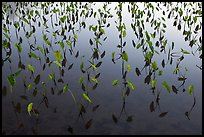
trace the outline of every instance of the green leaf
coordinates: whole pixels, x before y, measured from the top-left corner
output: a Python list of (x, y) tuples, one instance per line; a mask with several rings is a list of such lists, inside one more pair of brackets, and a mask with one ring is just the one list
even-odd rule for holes
[(115, 86), (118, 82), (118, 80), (115, 80), (112, 82), (112, 86)]
[(78, 36), (75, 34), (74, 33), (74, 37), (77, 41), (78, 40)]
[(162, 84), (166, 89), (170, 94), (170, 91), (171, 89), (166, 81), (165, 80)]
[(157, 70), (158, 69), (156, 61), (155, 60), (152, 64), (152, 68), (155, 70)]
[(44, 53), (44, 51), (42, 47), (38, 47), (38, 48), (43, 55)]
[(82, 75), (79, 80), (80, 85), (83, 81), (84, 79), (84, 76)]
[(148, 44), (153, 54), (154, 51), (154, 48), (152, 42), (151, 41), (147, 41)]
[(22, 50), (22, 46), (17, 43), (15, 43), (14, 46), (17, 47), (19, 53), (21, 53)]
[(29, 83), (28, 88), (28, 90), (29, 92), (32, 87), (32, 83)]
[(28, 24), (29, 24), (28, 20), (26, 18), (22, 18), (22, 20)]
[(135, 87), (130, 81), (126, 81), (128, 82), (128, 86), (133, 90), (135, 89)]
[(34, 73), (34, 69), (32, 65), (29, 64), (27, 65), (29, 70), (33, 72), (31, 73)]
[(150, 41), (150, 35), (149, 37), (147, 30), (145, 33), (147, 40), (148, 41)]
[(127, 65), (127, 71), (129, 72), (131, 69), (131, 67), (128, 63)]
[(156, 82), (156, 80), (154, 78), (152, 81), (152, 88), (155, 88)]
[(30, 113), (33, 107), (33, 103), (32, 102), (28, 104), (27, 110), (30, 116), (32, 115)]
[(181, 52), (185, 54), (190, 54), (188, 51), (184, 50), (181, 48)]
[(68, 46), (72, 49), (72, 45), (70, 41), (67, 40), (66, 42)]
[(63, 58), (60, 51), (58, 50), (54, 52), (54, 55), (57, 60), (62, 60)]
[(28, 53), (29, 55), (30, 56), (36, 59), (38, 59), (38, 56), (34, 53), (30, 52), (32, 53)]
[(188, 89), (188, 93), (191, 95), (192, 95), (194, 88), (195, 87), (191, 84)]
[(138, 50), (141, 46), (141, 44), (139, 42), (136, 47)]
[(60, 43), (61, 48), (64, 49), (64, 44), (62, 40)]
[(159, 76), (161, 76), (163, 72), (162, 70), (159, 70)]
[(100, 28), (100, 32), (103, 34), (105, 34), (105, 33), (104, 29)]
[(122, 55), (122, 57), (127, 63), (128, 59), (128, 54), (124, 51)]
[(64, 84), (63, 91), (64, 93), (68, 91), (68, 84), (66, 84), (65, 86)]
[(40, 79), (40, 75), (41, 74), (37, 75), (34, 81), (36, 85), (39, 83)]
[(98, 83), (98, 80), (96, 78), (92, 77), (91, 76), (91, 80), (95, 82), (96, 83)]
[(54, 76), (52, 74), (48, 74), (50, 79), (53, 80), (54, 80)]
[(97, 69), (95, 65), (91, 64), (91, 66), (95, 71)]
[(62, 66), (58, 61), (54, 61), (55, 64), (61, 68), (62, 68)]
[(88, 94), (82, 93), (83, 97), (90, 103), (91, 103), (91, 101), (89, 97), (86, 95)]
[(12, 74), (7, 77), (7, 78), (9, 82), (9, 84), (13, 87), (14, 86), (16, 82), (15, 78), (13, 74)]
[(93, 27), (92, 25), (92, 29), (95, 33), (97, 29), (97, 26)]
[(126, 30), (124, 30), (123, 33), (123, 37), (126, 37)]
[(21, 73), (22, 69), (19, 70), (14, 74), (16, 78), (20, 73)]

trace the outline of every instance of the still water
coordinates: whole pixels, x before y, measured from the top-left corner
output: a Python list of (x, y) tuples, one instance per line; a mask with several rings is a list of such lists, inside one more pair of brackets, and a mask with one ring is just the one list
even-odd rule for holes
[(2, 134), (13, 134), (17, 135), (32, 134), (64, 134), (131, 134), (198, 134), (202, 134), (202, 27), (202, 4), (197, 2), (193, 3), (121, 3), (115, 2), (100, 3), (68, 2), (52, 3), (17, 2), (13, 3), (2, 3), (2, 122)]

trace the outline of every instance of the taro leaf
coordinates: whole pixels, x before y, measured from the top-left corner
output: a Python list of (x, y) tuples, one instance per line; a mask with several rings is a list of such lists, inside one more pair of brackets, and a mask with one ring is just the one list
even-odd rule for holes
[(123, 52), (122, 57), (127, 63), (128, 59), (128, 55), (124, 50)]
[(91, 76), (91, 80), (95, 82), (96, 83), (98, 83), (98, 80), (96, 78), (92, 77)]
[(160, 118), (165, 116), (168, 112), (164, 112), (159, 115)]
[(178, 90), (173, 84), (172, 87), (173, 92), (177, 94), (178, 92), (177, 93)]
[(181, 48), (181, 52), (185, 54), (190, 54), (188, 51), (184, 50)]
[(68, 84), (65, 84), (63, 88), (63, 91), (64, 93), (68, 91)]
[(135, 86), (129, 81), (128, 80), (128, 85), (133, 91), (135, 88)]
[(73, 134), (73, 128), (69, 126), (67, 130), (72, 134)]
[(6, 96), (7, 94), (7, 89), (5, 85), (2, 90), (3, 96)]
[(28, 104), (27, 110), (30, 116), (32, 115), (30, 113), (33, 107), (33, 103), (32, 102)]
[(166, 81), (165, 80), (162, 84), (166, 89), (170, 94), (171, 89)]
[(140, 70), (136, 67), (135, 71), (137, 75), (137, 76), (141, 75)]
[(162, 66), (164, 69), (165, 65), (165, 62), (163, 58), (162, 62)]
[(101, 54), (101, 57), (102, 59), (105, 55), (105, 51)]
[(16, 82), (15, 78), (13, 74), (12, 74), (7, 77), (7, 78), (9, 82), (9, 84), (13, 87), (14, 86)]
[(158, 69), (156, 61), (155, 60), (152, 64), (152, 67), (154, 70), (155, 71)]
[(29, 70), (33, 72), (31, 73), (34, 73), (34, 69), (32, 65), (29, 64), (27, 65)]
[(37, 75), (34, 81), (36, 85), (39, 83), (40, 79), (40, 75), (41, 74)]
[(58, 50), (54, 52), (54, 55), (57, 60), (62, 60), (63, 58), (61, 54), (60, 50)]
[(118, 121), (118, 120), (114, 114), (112, 114), (112, 118), (115, 123), (119, 122)]
[(87, 97), (87, 94), (83, 93), (82, 93), (83, 97), (90, 103), (91, 103), (91, 101), (88, 95)]
[(93, 120), (91, 118), (85, 125), (86, 130), (87, 129), (91, 127), (92, 123)]
[(130, 122), (133, 120), (133, 116), (131, 115), (132, 116), (128, 116), (127, 120), (125, 121)]
[(112, 82), (112, 86), (115, 86), (118, 82), (118, 80), (115, 80)]
[(131, 67), (128, 63), (127, 65), (127, 71), (129, 72), (131, 69)]
[(153, 112), (155, 110), (154, 106), (154, 102), (152, 101), (150, 105), (150, 112)]
[(155, 88), (156, 82), (156, 80), (154, 78), (152, 81), (152, 88)]
[(96, 66), (97, 67), (99, 67), (102, 63), (103, 62), (98, 62)]
[(94, 106), (92, 110), (93, 112), (97, 110), (96, 109), (100, 106), (99, 105), (95, 105), (97, 106)]
[(192, 95), (193, 91), (194, 88), (192, 84), (191, 84), (188, 89), (188, 93), (191, 95)]
[(24, 100), (28, 100), (27, 96), (23, 95), (19, 97), (22, 98)]
[(147, 75), (144, 82), (145, 83), (149, 84), (151, 79), (151, 76), (149, 75)]
[(82, 75), (79, 80), (80, 85), (83, 81), (84, 79), (84, 76)]
[(72, 67), (73, 65), (73, 62), (68, 68), (69, 71)]
[(62, 66), (58, 61), (54, 61), (54, 65), (55, 64), (61, 68), (62, 68)]
[(94, 77), (97, 78), (100, 76), (100, 73), (99, 73)]

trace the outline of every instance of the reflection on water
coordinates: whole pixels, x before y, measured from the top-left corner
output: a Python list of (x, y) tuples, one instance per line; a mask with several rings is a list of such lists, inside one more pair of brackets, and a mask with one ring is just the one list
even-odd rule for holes
[(202, 86), (201, 82), (202, 62), (202, 8), (201, 3), (148, 3), (142, 2), (138, 3), (106, 2), (102, 3), (62, 2), (55, 3), (51, 2), (21, 2), (7, 3), (3, 2), (2, 7), (2, 119), (2, 134), (201, 134), (202, 109)]

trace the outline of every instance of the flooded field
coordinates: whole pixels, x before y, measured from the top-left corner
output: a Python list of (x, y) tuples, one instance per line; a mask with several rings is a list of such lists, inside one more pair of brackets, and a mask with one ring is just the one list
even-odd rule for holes
[(143, 2), (48, 2), (2, 2), (2, 134), (11, 135), (26, 135), (30, 134), (45, 135), (68, 135), (72, 134), (77, 135), (125, 134), (132, 135), (168, 135), (173, 134), (202, 135), (202, 2), (181, 2), (153, 2), (149, 3)]

